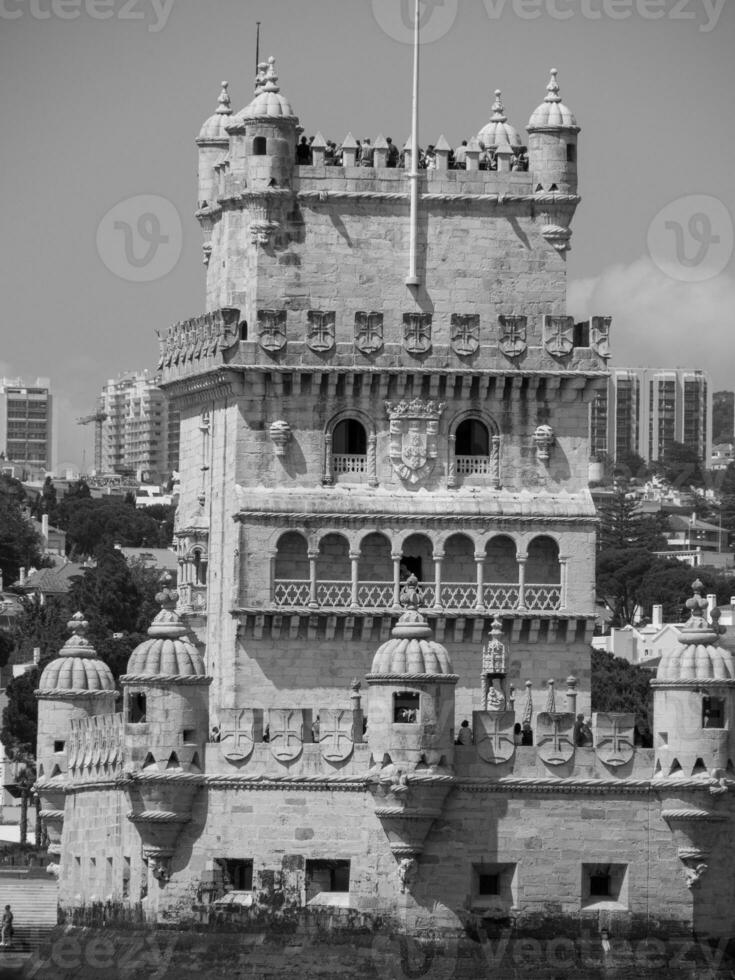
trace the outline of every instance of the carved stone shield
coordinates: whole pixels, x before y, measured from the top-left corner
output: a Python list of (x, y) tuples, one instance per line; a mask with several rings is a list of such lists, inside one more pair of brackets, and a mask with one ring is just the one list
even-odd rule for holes
[(301, 753), (303, 745), (303, 711), (298, 709), (272, 709), (269, 713), (270, 743), (273, 756), (280, 761), (291, 761), (297, 758)]
[(544, 316), (544, 344), (547, 351), (555, 357), (568, 355), (574, 348), (574, 318), (570, 316)]
[(432, 346), (431, 334), (432, 322), (432, 315), (428, 313), (408, 313), (403, 315), (404, 333), (404, 347), (410, 353), (420, 354), (428, 352)]
[(287, 315), (285, 310), (272, 310), (262, 309), (257, 311), (259, 341), (263, 349), (272, 352), (280, 350), (286, 345), (286, 319)]
[(515, 750), (514, 732), (515, 716), (514, 711), (482, 711), (473, 713), (474, 737), (478, 755), (484, 762), (495, 764), (506, 762), (512, 758)]
[(322, 353), (332, 349), (335, 344), (335, 311), (309, 311), (307, 315), (308, 322), (306, 342), (309, 347), (315, 352)]
[(610, 349), (609, 342), (612, 319), (612, 316), (597, 316), (591, 318), (591, 330), (590, 345), (601, 357), (606, 359), (610, 357)]
[(355, 344), (359, 350), (366, 354), (375, 353), (383, 347), (383, 314), (378, 312), (370, 312), (360, 311), (355, 314)]
[(349, 758), (353, 750), (353, 734), (352, 730), (353, 714), (351, 709), (321, 709), (319, 719), (319, 741), (321, 753), (325, 760), (333, 763), (342, 762)]
[(390, 442), (389, 455), (394, 469), (402, 479), (414, 484), (420, 482), (430, 474), (438, 454), (438, 420), (445, 407), (445, 403), (427, 402), (419, 398), (408, 402), (404, 401), (394, 404), (386, 402), (386, 407), (390, 420)]
[(554, 713), (542, 712), (537, 716), (536, 737), (537, 754), (542, 761), (549, 765), (561, 765), (571, 760), (574, 754), (573, 728), (575, 716), (571, 713)]
[(219, 744), (220, 752), (227, 761), (234, 763), (238, 763), (246, 761), (252, 753), (255, 740), (253, 709), (222, 709), (220, 713), (220, 740)]
[(475, 314), (459, 315), (454, 313), (451, 317), (451, 344), (454, 351), (461, 356), (468, 356), (473, 354), (480, 348), (480, 334), (479, 315)]
[(634, 733), (635, 717), (634, 713), (594, 713), (593, 718), (594, 740), (596, 752), (601, 761), (608, 766), (617, 767), (625, 764), (633, 758), (635, 751)]
[(500, 328), (499, 335), (499, 346), (502, 353), (509, 357), (518, 357), (527, 350), (527, 316), (501, 315), (499, 319)]

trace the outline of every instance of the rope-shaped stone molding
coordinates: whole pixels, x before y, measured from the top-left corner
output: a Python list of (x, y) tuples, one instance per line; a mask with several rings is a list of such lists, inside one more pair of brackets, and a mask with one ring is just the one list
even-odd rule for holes
[(135, 823), (187, 823), (190, 819), (190, 815), (184, 815), (171, 811), (157, 811), (145, 810), (143, 811), (130, 811), (127, 815), (127, 819)]
[(367, 777), (357, 777), (353, 775), (300, 775), (267, 776), (261, 775), (244, 776), (218, 774), (205, 776), (205, 786), (213, 788), (237, 788), (259, 790), (276, 790), (284, 787), (308, 790), (348, 790), (363, 791), (367, 789), (368, 783)]
[(380, 818), (385, 818), (398, 817), (409, 820), (414, 820), (435, 819), (441, 816), (441, 809), (435, 808), (429, 808), (407, 809), (399, 807), (376, 807), (374, 813)]
[(64, 775), (58, 775), (53, 777), (41, 777), (37, 779), (34, 785), (35, 790), (39, 793), (48, 792), (61, 792), (68, 783), (68, 776)]
[(153, 686), (170, 685), (172, 684), (181, 686), (210, 685), (214, 679), (207, 675), (165, 675), (127, 674), (120, 677), (120, 682), (127, 685), (148, 685)]
[(730, 817), (726, 814), (709, 812), (708, 811), (691, 809), (677, 809), (673, 810), (662, 810), (662, 818), (668, 821), (696, 821), (719, 822), (727, 821)]
[[(459, 194), (428, 192), (419, 194), (419, 203), (483, 203), (500, 204), (533, 203), (543, 205), (577, 205), (582, 199), (577, 195), (547, 193), (524, 195), (502, 193), (478, 194), (467, 193)], [(390, 202), (408, 202), (411, 196), (406, 192), (330, 190), (299, 191), (296, 195), (297, 199), (303, 201), (317, 201), (325, 203), (331, 200), (346, 200)]]
[(459, 675), (452, 674), (414, 673), (377, 673), (366, 675), (366, 682), (370, 684), (403, 684), (409, 682), (441, 684), (456, 684), (459, 679)]
[(43, 809), (39, 811), (40, 818), (47, 820), (64, 820), (65, 811), (56, 809)]
[(162, 771), (156, 770), (151, 772), (145, 771), (135, 771), (131, 773), (125, 773), (120, 777), (119, 782), (126, 783), (147, 783), (151, 784), (160, 783), (174, 783), (202, 785), (206, 778), (204, 774), (185, 772)]
[(95, 699), (110, 699), (114, 700), (120, 697), (120, 692), (113, 690), (68, 689), (60, 689), (37, 689), (33, 692), (36, 698), (47, 700), (64, 700), (75, 699), (81, 697), (87, 697)]
[(723, 687), (721, 688), (735, 687), (735, 679), (731, 678), (726, 679), (711, 677), (712, 678), (689, 679), (679, 680), (653, 679), (649, 680), (649, 684), (652, 688), (673, 689), (686, 689), (695, 690), (703, 687), (712, 688)]

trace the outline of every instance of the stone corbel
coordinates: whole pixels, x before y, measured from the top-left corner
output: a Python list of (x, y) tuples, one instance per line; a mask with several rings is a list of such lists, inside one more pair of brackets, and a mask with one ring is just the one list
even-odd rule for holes
[(291, 427), (286, 421), (278, 420), (272, 423), (269, 430), (271, 439), (275, 448), (275, 456), (280, 457), (285, 456), (287, 445), (291, 438)]
[(542, 424), (537, 427), (533, 436), (534, 443), (536, 447), (537, 459), (545, 462), (549, 460), (553, 446), (555, 445), (555, 435), (551, 426), (547, 424)]

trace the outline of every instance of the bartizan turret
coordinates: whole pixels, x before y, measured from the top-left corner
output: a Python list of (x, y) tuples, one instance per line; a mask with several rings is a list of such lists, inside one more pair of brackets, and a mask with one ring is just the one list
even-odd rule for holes
[(86, 635), (88, 625), (82, 613), (77, 612), (67, 625), (72, 634), (61, 649), (57, 658), (47, 665), (42, 674), (35, 694), (38, 701), (37, 757), (38, 775), (36, 786), (41, 802), (41, 815), (49, 840), (49, 848), (52, 853), (60, 854), (64, 814), (65, 788), (68, 766), (68, 745), (73, 721), (113, 713), (117, 695), (114, 679), (109, 667), (99, 657)]
[(222, 81), (216, 110), (204, 123), (196, 140), (198, 148), (198, 192), (197, 207), (201, 209), (215, 204), (217, 195), (217, 179), (214, 168), (229, 148), (229, 138), (225, 127), (232, 117), (231, 103), (227, 81)]
[(532, 186), (539, 205), (538, 219), (542, 222), (542, 234), (559, 252), (568, 251), (571, 234), (570, 226), (577, 204), (577, 139), (580, 128), (570, 109), (561, 101), (556, 69), (552, 69), (545, 99), (531, 116), (527, 129), (529, 135), (528, 154)]
[(194, 797), (203, 783), (202, 766), (204, 746), (208, 736), (208, 687), (212, 679), (207, 676), (201, 656), (187, 635), (187, 628), (175, 611), (178, 594), (166, 587), (156, 596), (162, 607), (148, 631), (149, 638), (133, 650), (123, 677), (126, 759), (124, 785), (131, 807), (128, 816), (139, 832), (150, 875), (163, 885), (171, 875), (171, 861), (182, 827), (191, 820)]

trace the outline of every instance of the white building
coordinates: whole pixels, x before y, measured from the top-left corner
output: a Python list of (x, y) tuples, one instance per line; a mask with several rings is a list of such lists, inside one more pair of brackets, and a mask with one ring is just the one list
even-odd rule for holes
[(32, 383), (27, 383), (21, 378), (0, 378), (0, 451), (8, 461), (29, 468), (53, 469), (54, 456), (53, 435), (53, 407), (49, 378), (39, 377)]
[(102, 415), (107, 417), (102, 421), (102, 473), (127, 473), (135, 476), (135, 480), (158, 482), (166, 480), (172, 469), (169, 453), (169, 433), (175, 421), (171, 416), (164, 393), (157, 387), (155, 378), (147, 371), (121, 374), (118, 378), (108, 380), (100, 395), (99, 408)]

